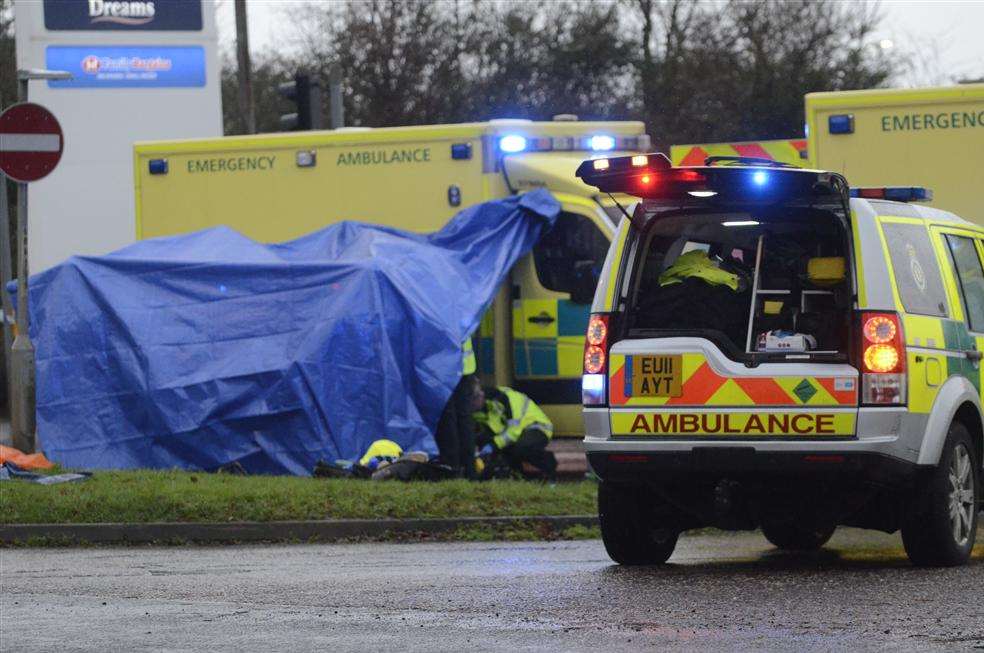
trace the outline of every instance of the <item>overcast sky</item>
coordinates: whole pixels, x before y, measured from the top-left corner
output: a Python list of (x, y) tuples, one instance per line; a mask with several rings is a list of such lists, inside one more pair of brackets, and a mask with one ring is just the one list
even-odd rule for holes
[[(963, 78), (983, 78), (984, 74), (984, 0), (883, 0), (880, 4), (884, 18), (883, 27), (874, 39), (886, 47), (886, 53), (910, 63), (898, 81), (898, 85), (913, 86), (944, 84)], [(293, 0), (247, 0), (251, 48), (255, 52), (285, 46), (293, 32), (283, 10)], [(232, 0), (218, 0), (218, 26), (224, 47), (231, 53), (234, 44), (235, 28)]]

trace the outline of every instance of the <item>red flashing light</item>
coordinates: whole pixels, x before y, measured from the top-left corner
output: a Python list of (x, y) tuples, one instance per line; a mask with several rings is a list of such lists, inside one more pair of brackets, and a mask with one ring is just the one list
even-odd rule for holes
[(697, 171), (684, 169), (675, 171), (676, 173), (676, 181), (698, 182), (702, 182), (706, 180), (705, 176), (701, 173)]
[(609, 318), (609, 314), (592, 314), (589, 320), (586, 336), (584, 354), (584, 362), (583, 373), (588, 374), (599, 374), (605, 371), (607, 362)]
[(861, 372), (861, 401), (866, 404), (885, 405), (899, 405), (905, 403), (907, 394), (906, 351), (901, 322), (897, 313), (863, 312), (860, 315), (860, 339), (857, 362)]
[(859, 188), (857, 191), (857, 195), (862, 198), (869, 199), (885, 199), (885, 188)]
[(897, 314), (892, 313), (878, 314), (866, 313), (863, 315), (862, 338), (862, 356), (863, 372), (879, 374), (898, 373), (905, 371), (904, 343), (901, 339), (901, 328)]

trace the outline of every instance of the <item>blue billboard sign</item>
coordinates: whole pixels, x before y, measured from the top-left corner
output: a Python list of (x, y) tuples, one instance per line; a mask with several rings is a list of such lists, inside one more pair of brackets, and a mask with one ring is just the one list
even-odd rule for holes
[(119, 30), (202, 31), (202, 13), (201, 0), (44, 0), (44, 21), (46, 30)]
[(149, 88), (172, 87), (204, 87), (206, 82), (206, 65), (204, 48), (199, 46), (47, 46), (46, 51), (46, 68), (50, 70), (63, 70), (72, 73), (73, 78), (68, 80), (48, 80), (49, 88)]

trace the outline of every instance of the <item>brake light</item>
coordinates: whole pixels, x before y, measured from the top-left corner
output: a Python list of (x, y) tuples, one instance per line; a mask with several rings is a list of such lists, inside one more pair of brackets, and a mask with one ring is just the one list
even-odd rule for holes
[(582, 380), (582, 400), (585, 405), (597, 405), (605, 403), (606, 393), (606, 379), (609, 333), (609, 314), (598, 313), (590, 316), (585, 340), (583, 373)]
[(862, 404), (883, 405), (905, 405), (907, 384), (905, 344), (898, 315), (893, 313), (860, 312), (860, 365), (862, 374), (861, 399)]

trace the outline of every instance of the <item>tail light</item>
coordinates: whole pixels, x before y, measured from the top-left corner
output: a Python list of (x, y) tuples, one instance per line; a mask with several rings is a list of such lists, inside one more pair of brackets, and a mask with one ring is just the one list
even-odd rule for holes
[(859, 364), (862, 374), (860, 403), (871, 405), (905, 405), (907, 397), (906, 353), (901, 324), (898, 314), (885, 312), (860, 312), (860, 337)]
[(590, 315), (585, 341), (583, 373), (582, 380), (582, 402), (586, 405), (600, 405), (606, 402), (606, 376), (608, 360), (610, 314), (599, 313)]

